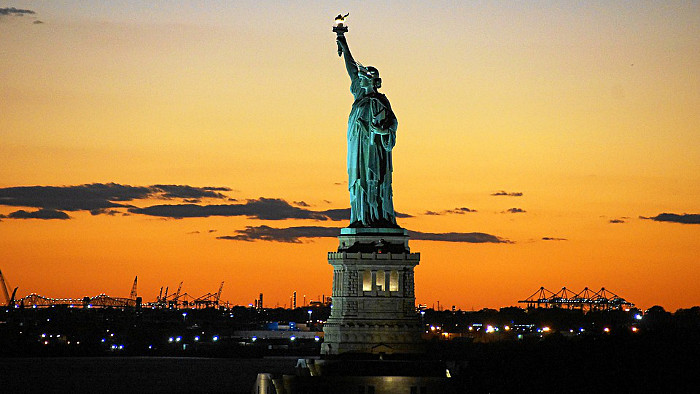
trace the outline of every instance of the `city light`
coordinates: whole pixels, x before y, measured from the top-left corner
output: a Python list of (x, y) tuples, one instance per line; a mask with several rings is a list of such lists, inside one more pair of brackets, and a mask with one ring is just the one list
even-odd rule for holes
[(547, 332), (551, 331), (550, 327), (546, 326), (542, 328), (543, 333), (544, 332)]
[(176, 343), (177, 342), (180, 342), (182, 338), (179, 336), (175, 338)]
[(290, 339), (291, 341), (295, 341), (296, 337), (295, 336), (291, 336)]
[(642, 320), (643, 316), (640, 314), (635, 314), (634, 318), (637, 320)]
[(489, 325), (487, 325), (486, 329), (486, 333), (491, 333), (495, 332), (495, 328), (493, 326)]
[[(173, 336), (172, 338), (171, 336), (168, 340), (168, 342), (172, 343), (174, 340)], [(104, 338), (103, 341), (104, 343)]]
[(195, 336), (194, 339), (194, 341), (199, 341), (200, 337), (199, 336)]
[(216, 336), (213, 336), (212, 341), (216, 342), (217, 341), (219, 340), (219, 336), (218, 335), (214, 335)]
[(602, 330), (606, 333), (609, 333), (610, 332), (610, 328), (606, 327)]

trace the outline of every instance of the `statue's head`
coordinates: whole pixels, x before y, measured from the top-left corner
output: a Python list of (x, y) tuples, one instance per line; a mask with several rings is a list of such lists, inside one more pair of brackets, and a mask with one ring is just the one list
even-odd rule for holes
[(360, 66), (359, 71), (359, 75), (363, 83), (367, 85), (376, 89), (380, 88), (382, 80), (379, 76), (379, 70), (372, 66), (363, 67), (365, 66)]

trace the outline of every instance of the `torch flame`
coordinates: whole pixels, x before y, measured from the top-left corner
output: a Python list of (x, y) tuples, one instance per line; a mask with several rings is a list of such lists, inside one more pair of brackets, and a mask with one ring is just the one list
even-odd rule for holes
[(337, 17), (336, 15), (335, 22), (336, 26), (341, 26), (344, 24), (345, 18), (349, 17), (349, 13), (348, 13), (344, 15), (340, 14)]

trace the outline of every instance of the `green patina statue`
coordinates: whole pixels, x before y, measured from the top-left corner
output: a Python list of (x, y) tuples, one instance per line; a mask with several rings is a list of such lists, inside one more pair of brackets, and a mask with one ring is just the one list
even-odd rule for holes
[(354, 101), (349, 117), (347, 135), (347, 157), (348, 183), (351, 205), (350, 227), (397, 228), (392, 198), (392, 149), (395, 144), (398, 123), (386, 96), (376, 90), (382, 86), (378, 70), (372, 66), (366, 67), (353, 59), (344, 34), (348, 29), (336, 20), (337, 26), (333, 29), (337, 34), (339, 55), (344, 55), (346, 67), (351, 80), (350, 90), (354, 97)]

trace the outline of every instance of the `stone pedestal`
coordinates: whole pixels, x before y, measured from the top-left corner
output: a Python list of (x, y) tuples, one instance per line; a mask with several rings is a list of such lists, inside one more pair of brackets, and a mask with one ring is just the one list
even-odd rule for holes
[(324, 326), (324, 343), (322, 349), (322, 354), (361, 353), (418, 353), (422, 351), (420, 321), (415, 309), (414, 278), (414, 267), (419, 264), (420, 253), (411, 253), (408, 244), (409, 238), (406, 230), (395, 228), (345, 228), (340, 231), (338, 252), (328, 252), (329, 263), (334, 267), (331, 315)]

